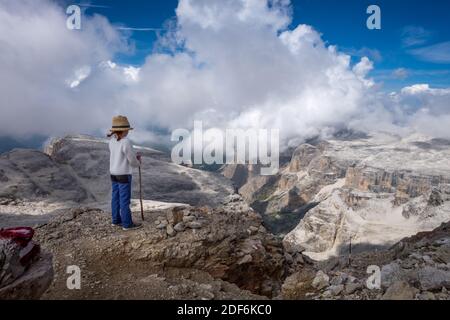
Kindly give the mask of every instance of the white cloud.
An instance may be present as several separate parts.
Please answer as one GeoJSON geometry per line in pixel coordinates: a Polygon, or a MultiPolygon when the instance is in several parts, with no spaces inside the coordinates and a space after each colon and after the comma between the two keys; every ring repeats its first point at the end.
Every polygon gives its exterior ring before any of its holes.
{"type": "Polygon", "coordinates": [[[66,81],[67,85],[72,89],[78,87],[80,84],[82,82],[90,75],[91,71],[91,70],[90,66],[84,66],[79,69],[75,70],[74,75],[68,79],[66,81]]]}
{"type": "Polygon", "coordinates": [[[92,132],[100,123],[99,119],[110,116],[113,97],[117,84],[107,87],[115,81],[108,80],[100,84],[97,66],[100,62],[112,59],[115,52],[126,49],[126,41],[114,29],[104,17],[98,16],[83,19],[83,30],[68,30],[65,26],[67,16],[63,9],[50,2],[26,0],[22,1],[0,1],[0,95],[2,99],[2,115],[0,119],[0,134],[18,136],[29,134],[53,135],[68,131],[92,132]]]}
{"type": "Polygon", "coordinates": [[[422,45],[426,43],[432,35],[432,32],[420,26],[407,26],[403,28],[402,35],[403,39],[402,40],[404,46],[406,47],[410,47],[420,45],[422,45]]]}
{"type": "Polygon", "coordinates": [[[365,47],[363,47],[358,49],[354,48],[340,48],[342,51],[352,56],[359,57],[359,58],[366,57],[373,61],[378,62],[382,61],[383,59],[381,52],[377,49],[365,47]]]}
{"type": "Polygon", "coordinates": [[[406,94],[413,95],[419,93],[426,93],[430,91],[430,88],[428,84],[417,84],[412,86],[404,87],[401,91],[401,93],[406,94]]]}
{"type": "Polygon", "coordinates": [[[282,128],[282,137],[288,140],[295,136],[311,136],[331,127],[342,127],[353,114],[358,113],[369,83],[364,77],[373,65],[366,57],[356,67],[357,72],[353,71],[349,56],[338,52],[335,47],[327,47],[313,28],[302,24],[291,30],[285,29],[290,20],[289,11],[278,2],[279,7],[268,8],[262,1],[249,1],[244,6],[244,1],[181,1],[177,12],[179,24],[177,31],[185,40],[185,45],[192,54],[176,52],[173,56],[155,55],[149,57],[140,72],[140,83],[133,89],[136,105],[154,106],[141,111],[165,127],[174,128],[191,126],[193,119],[199,119],[212,126],[232,126],[249,127],[254,126],[282,128]],[[162,113],[159,106],[164,106],[162,113]]]}
{"type": "Polygon", "coordinates": [[[138,68],[131,66],[129,66],[124,68],[124,74],[127,80],[136,82],[139,81],[139,76],[140,68],[138,68]]]}
{"type": "Polygon", "coordinates": [[[424,133],[436,137],[450,138],[450,130],[449,126],[450,114],[449,106],[450,100],[450,88],[442,89],[431,88],[428,84],[417,84],[403,88],[399,93],[392,94],[391,99],[391,105],[396,107],[399,113],[399,121],[411,131],[424,133]]]}
{"type": "Polygon", "coordinates": [[[433,96],[442,96],[449,95],[450,93],[450,89],[437,89],[429,88],[431,87],[427,84],[415,84],[415,85],[404,87],[401,91],[402,94],[411,95],[416,95],[423,94],[433,96]]]}
{"type": "Polygon", "coordinates": [[[373,62],[368,59],[367,57],[363,57],[360,62],[355,65],[352,70],[355,74],[360,80],[362,82],[368,87],[370,87],[374,85],[374,83],[371,79],[367,79],[366,77],[371,70],[373,70],[373,62]]]}
{"type": "MultiPolygon", "coordinates": [[[[161,38],[158,45],[177,49],[166,55],[163,50],[150,54],[143,65],[137,68],[113,62],[115,52],[129,50],[127,40],[102,16],[84,17],[82,30],[72,31],[66,29],[64,10],[49,2],[29,1],[0,3],[0,96],[9,103],[3,106],[0,121],[0,135],[46,134],[55,135],[71,132],[87,133],[107,129],[114,114],[127,114],[136,129],[135,137],[142,140],[160,141],[167,131],[177,128],[191,128],[194,120],[202,120],[208,127],[242,127],[279,128],[285,145],[319,134],[325,135],[348,126],[361,130],[380,129],[400,131],[399,126],[423,129],[420,115],[427,109],[430,122],[449,113],[442,106],[450,100],[447,93],[438,96],[432,88],[423,88],[423,96],[411,95],[408,89],[390,96],[380,92],[368,76],[374,65],[366,56],[353,66],[349,55],[341,52],[334,46],[327,46],[313,26],[301,25],[288,29],[291,19],[291,8],[287,0],[272,0],[270,6],[263,0],[181,0],[177,9],[177,25],[161,38]]],[[[435,134],[447,134],[447,128],[435,134]]]]}
{"type": "Polygon", "coordinates": [[[445,42],[437,43],[429,46],[413,49],[408,52],[421,60],[436,63],[446,63],[444,64],[450,63],[450,40],[445,42]]]}
{"type": "Polygon", "coordinates": [[[397,68],[392,72],[392,76],[396,79],[405,79],[410,75],[410,71],[404,68],[397,68]]]}

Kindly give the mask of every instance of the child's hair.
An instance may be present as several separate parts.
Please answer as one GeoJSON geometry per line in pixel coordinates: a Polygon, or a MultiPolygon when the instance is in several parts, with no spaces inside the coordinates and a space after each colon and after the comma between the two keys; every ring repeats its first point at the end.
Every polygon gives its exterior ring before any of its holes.
{"type": "Polygon", "coordinates": [[[114,135],[116,136],[116,140],[119,141],[122,139],[122,135],[121,133],[123,132],[119,132],[115,131],[117,132],[111,132],[108,134],[107,135],[108,138],[110,138],[114,135]]]}

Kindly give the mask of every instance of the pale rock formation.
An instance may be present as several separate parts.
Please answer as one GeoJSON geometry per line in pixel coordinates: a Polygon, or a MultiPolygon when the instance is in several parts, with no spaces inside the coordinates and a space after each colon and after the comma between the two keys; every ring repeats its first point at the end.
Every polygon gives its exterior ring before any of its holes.
{"type": "Polygon", "coordinates": [[[289,161],[284,162],[278,175],[267,177],[259,176],[256,168],[246,174],[243,168],[239,169],[240,175],[231,169],[223,168],[223,174],[234,179],[239,176],[239,191],[255,210],[261,213],[266,223],[273,232],[284,234],[288,232],[284,239],[285,246],[304,248],[307,255],[318,260],[349,253],[351,244],[353,253],[387,247],[406,237],[421,231],[433,230],[442,223],[450,220],[450,141],[415,135],[404,137],[383,133],[374,133],[370,135],[345,135],[328,139],[324,141],[317,140],[301,145],[293,151],[289,161]]]}

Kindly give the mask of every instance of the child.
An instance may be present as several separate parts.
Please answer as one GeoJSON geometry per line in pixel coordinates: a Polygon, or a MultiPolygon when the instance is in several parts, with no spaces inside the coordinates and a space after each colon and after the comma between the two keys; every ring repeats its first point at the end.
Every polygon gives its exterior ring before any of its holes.
{"type": "Polygon", "coordinates": [[[112,226],[122,226],[122,230],[133,230],[141,227],[141,224],[133,224],[130,207],[132,172],[132,167],[139,167],[141,159],[141,154],[135,155],[130,141],[126,138],[130,130],[134,130],[130,126],[128,119],[123,116],[115,116],[112,121],[112,128],[108,137],[112,137],[109,142],[110,158],[110,170],[112,185],[112,199],[111,203],[112,211],[112,226]]]}

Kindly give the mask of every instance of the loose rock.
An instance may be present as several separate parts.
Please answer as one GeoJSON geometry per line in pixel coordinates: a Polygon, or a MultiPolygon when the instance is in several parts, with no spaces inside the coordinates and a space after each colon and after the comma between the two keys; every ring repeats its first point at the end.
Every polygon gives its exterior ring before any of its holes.
{"type": "Polygon", "coordinates": [[[316,275],[312,283],[312,286],[317,289],[320,290],[328,286],[329,284],[329,276],[323,272],[324,271],[319,270],[316,275]]]}

